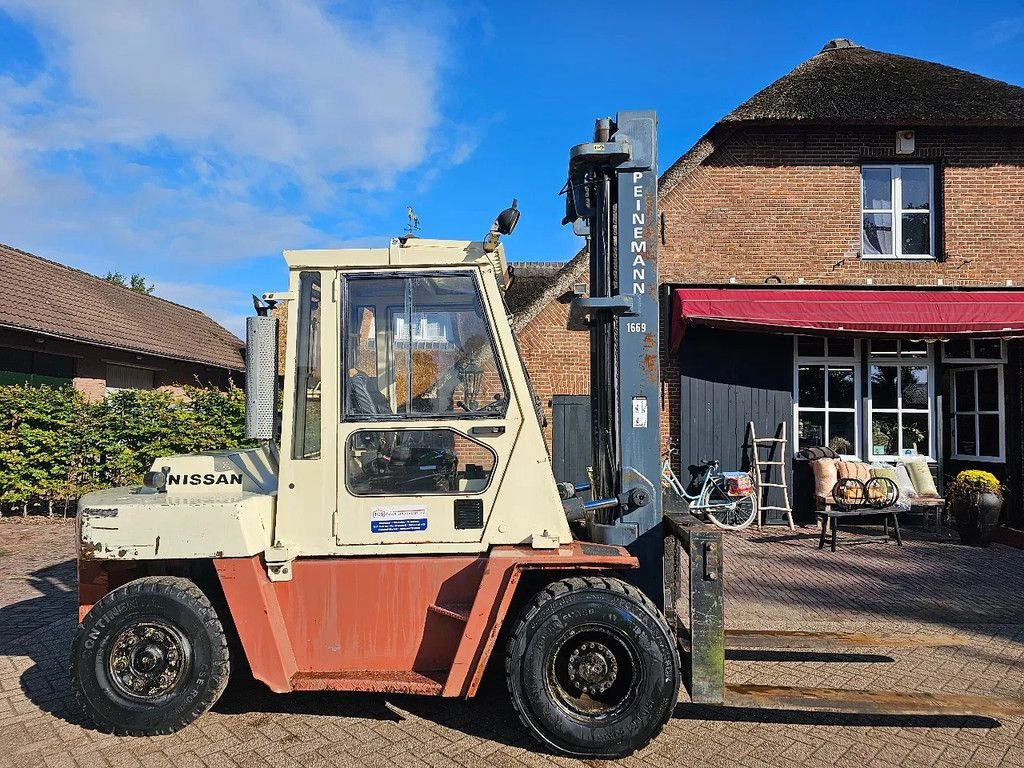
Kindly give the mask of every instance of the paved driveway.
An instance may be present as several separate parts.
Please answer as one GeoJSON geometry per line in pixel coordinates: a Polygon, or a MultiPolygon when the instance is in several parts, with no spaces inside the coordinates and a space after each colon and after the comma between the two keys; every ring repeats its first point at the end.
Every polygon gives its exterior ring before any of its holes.
{"type": "MultiPolygon", "coordinates": [[[[253,683],[231,686],[213,712],[173,736],[135,739],[103,735],[89,729],[71,698],[65,666],[75,615],[74,524],[57,522],[0,520],[0,765],[31,766],[376,766],[579,765],[579,761],[543,754],[520,728],[506,699],[500,677],[494,674],[479,699],[467,702],[396,696],[329,694],[272,695],[253,683]]],[[[1024,552],[997,545],[987,550],[967,549],[946,538],[911,533],[905,547],[872,543],[819,553],[813,531],[774,529],[729,535],[726,547],[727,625],[742,628],[899,632],[924,638],[949,633],[969,641],[966,646],[858,649],[854,652],[818,654],[788,651],[730,651],[726,666],[729,682],[890,689],[1024,698],[1024,552]]],[[[621,764],[660,766],[888,766],[929,765],[1024,766],[1021,718],[866,716],[682,705],[656,743],[621,764]]]]}

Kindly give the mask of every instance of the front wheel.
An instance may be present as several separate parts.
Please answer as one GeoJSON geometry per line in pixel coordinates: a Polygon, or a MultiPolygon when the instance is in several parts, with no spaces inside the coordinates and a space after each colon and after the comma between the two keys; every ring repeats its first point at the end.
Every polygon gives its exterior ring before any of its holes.
{"type": "Polygon", "coordinates": [[[640,590],[615,578],[568,578],[549,585],[524,608],[508,642],[505,666],[512,702],[523,723],[538,740],[553,749],[573,756],[611,758],[625,757],[645,745],[659,733],[676,707],[680,683],[679,658],[675,642],[662,615],[640,590]]]}
{"type": "Polygon", "coordinates": [[[710,485],[701,501],[703,510],[714,525],[725,530],[741,530],[746,528],[754,521],[757,511],[757,501],[753,494],[741,497],[730,497],[720,490],[716,491],[710,485]]]}
{"type": "Polygon", "coordinates": [[[78,701],[100,730],[121,735],[149,735],[170,734],[193,721],[215,704],[227,684],[229,673],[229,655],[224,629],[206,595],[190,580],[174,577],[144,577],[114,589],[95,604],[79,627],[72,646],[71,677],[78,701]]]}

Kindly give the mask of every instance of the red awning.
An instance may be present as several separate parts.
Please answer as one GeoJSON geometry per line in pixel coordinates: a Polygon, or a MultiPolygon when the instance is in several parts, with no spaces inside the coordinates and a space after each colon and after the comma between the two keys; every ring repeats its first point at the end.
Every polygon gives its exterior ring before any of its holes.
{"type": "Polygon", "coordinates": [[[672,291],[672,349],[679,347],[686,324],[695,324],[729,328],[823,335],[885,335],[918,338],[945,338],[970,335],[992,337],[1024,335],[1024,291],[1000,290],[897,289],[893,290],[763,288],[680,288],[672,291]]]}

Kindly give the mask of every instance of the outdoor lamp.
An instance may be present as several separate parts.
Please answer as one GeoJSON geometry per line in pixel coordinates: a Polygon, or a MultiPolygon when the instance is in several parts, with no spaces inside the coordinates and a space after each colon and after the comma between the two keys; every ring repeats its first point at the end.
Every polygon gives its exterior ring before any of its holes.
{"type": "Polygon", "coordinates": [[[483,368],[475,359],[471,359],[460,367],[458,376],[463,389],[466,401],[466,406],[468,410],[476,410],[478,404],[477,397],[481,389],[484,372],[483,368]]]}

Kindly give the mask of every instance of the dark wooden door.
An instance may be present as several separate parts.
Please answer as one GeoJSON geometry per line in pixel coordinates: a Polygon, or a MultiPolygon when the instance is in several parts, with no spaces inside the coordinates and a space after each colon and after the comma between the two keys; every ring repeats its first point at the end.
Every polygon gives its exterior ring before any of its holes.
{"type": "Polygon", "coordinates": [[[592,449],[590,400],[589,396],[569,395],[553,395],[552,400],[552,462],[554,477],[561,482],[583,483],[588,481],[587,469],[591,464],[592,449]]]}

